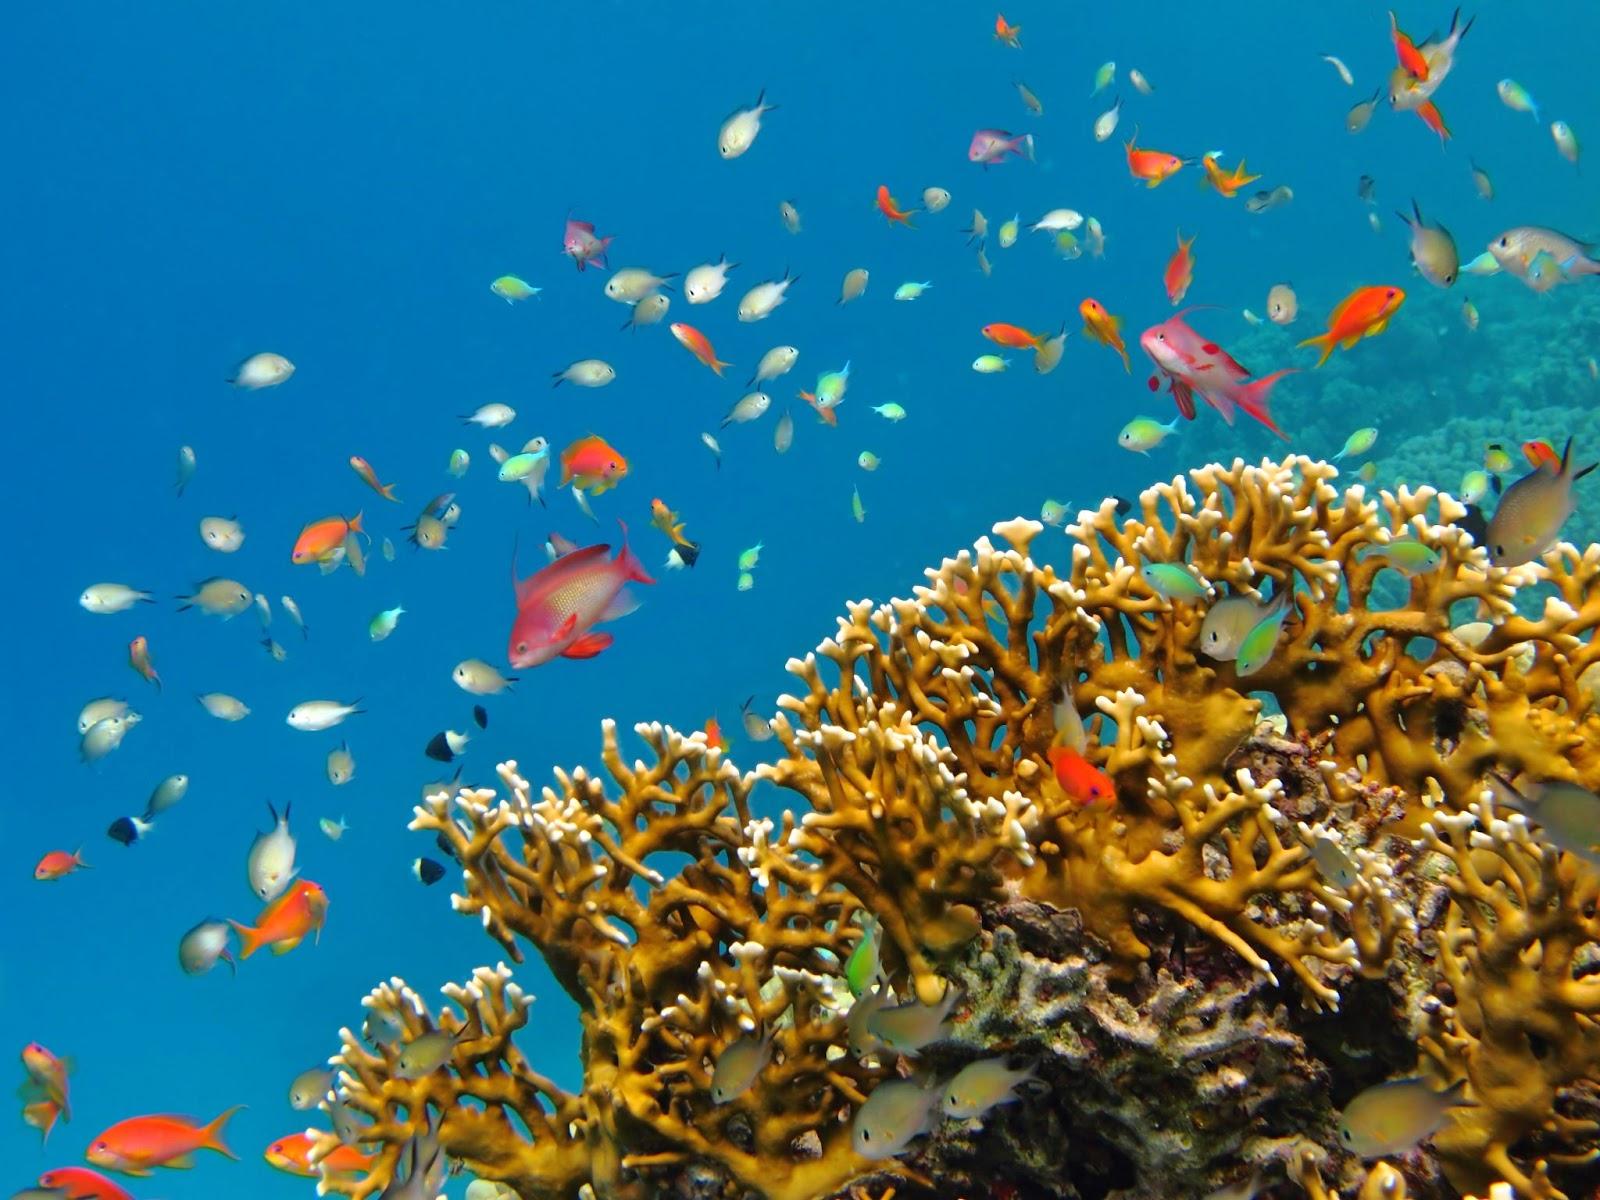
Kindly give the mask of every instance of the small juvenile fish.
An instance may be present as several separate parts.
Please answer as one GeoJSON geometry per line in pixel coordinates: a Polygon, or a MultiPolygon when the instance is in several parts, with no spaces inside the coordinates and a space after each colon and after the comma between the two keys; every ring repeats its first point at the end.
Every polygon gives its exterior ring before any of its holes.
{"type": "Polygon", "coordinates": [[[780,203],[779,210],[780,220],[787,232],[793,235],[802,231],[802,224],[801,217],[796,207],[792,202],[785,200],[780,203]]]}
{"type": "Polygon", "coordinates": [[[1100,258],[1104,256],[1106,239],[1101,223],[1094,216],[1088,216],[1085,221],[1086,243],[1092,258],[1100,258]]]}
{"type": "Polygon", "coordinates": [[[286,723],[298,730],[308,732],[319,732],[333,727],[343,722],[348,716],[360,714],[366,711],[359,707],[360,701],[347,705],[331,700],[313,700],[302,702],[291,709],[286,718],[286,723]]]}
{"type": "Polygon", "coordinates": [[[1321,59],[1333,66],[1343,82],[1348,86],[1353,86],[1353,77],[1350,71],[1340,58],[1331,54],[1321,54],[1321,59]]]}
{"type": "Polygon", "coordinates": [[[893,300],[902,302],[913,301],[921,297],[924,291],[933,286],[932,281],[924,281],[920,282],[908,281],[898,286],[893,294],[893,300]]]}
{"type": "Polygon", "coordinates": [[[394,1074],[396,1078],[403,1080],[417,1080],[433,1073],[445,1065],[463,1038],[440,1030],[434,1030],[420,1035],[406,1044],[399,1054],[394,1074]]]}
{"type": "Polygon", "coordinates": [[[1020,233],[1020,214],[1014,214],[1013,218],[1002,223],[997,233],[997,240],[1001,249],[1010,249],[1015,243],[1020,233]]]}
{"type": "Polygon", "coordinates": [[[724,254],[716,264],[703,264],[690,270],[684,278],[684,293],[688,304],[701,304],[710,302],[720,296],[726,285],[728,272],[737,267],[738,263],[729,263],[724,254]]]}
{"type": "Polygon", "coordinates": [[[381,610],[370,619],[368,628],[370,640],[376,642],[384,640],[390,636],[397,626],[400,616],[404,614],[406,610],[401,605],[389,609],[381,610]]]}
{"type": "Polygon", "coordinates": [[[246,390],[257,390],[282,384],[295,372],[295,365],[280,354],[267,352],[254,355],[241,362],[227,382],[246,390]]]}
{"type": "Polygon", "coordinates": [[[1478,329],[1480,321],[1479,311],[1469,298],[1464,298],[1461,310],[1463,321],[1468,330],[1474,332],[1478,329]]]}
{"type": "Polygon", "coordinates": [[[284,647],[269,636],[264,636],[260,643],[273,661],[281,663],[287,660],[287,652],[284,647]]]}
{"type": "Polygon", "coordinates": [[[951,200],[951,195],[947,189],[936,187],[925,188],[922,194],[924,210],[930,214],[939,212],[948,206],[951,200]]]}
{"type": "Polygon", "coordinates": [[[937,1088],[925,1088],[912,1081],[893,1079],[878,1083],[854,1116],[852,1127],[852,1144],[857,1154],[865,1158],[880,1159],[892,1157],[904,1151],[914,1139],[928,1132],[935,1122],[941,1095],[937,1088]]]}
{"type": "Polygon", "coordinates": [[[1457,495],[1463,504],[1475,505],[1486,499],[1491,490],[1499,492],[1499,481],[1497,476],[1490,475],[1486,470],[1472,469],[1463,474],[1457,495]]]}
{"type": "Polygon", "coordinates": [[[1296,293],[1288,283],[1274,285],[1269,291],[1266,304],[1268,317],[1274,324],[1285,325],[1292,324],[1298,314],[1298,301],[1296,293]]]}
{"type": "MultiPolygon", "coordinates": [[[[163,685],[151,658],[148,640],[145,635],[139,635],[130,641],[128,661],[130,666],[143,678],[161,690],[163,685]]],[[[129,713],[130,718],[137,715],[129,713]]]]}
{"type": "Polygon", "coordinates": [[[301,1073],[292,1081],[289,1090],[289,1100],[291,1108],[298,1111],[305,1111],[316,1107],[318,1103],[333,1087],[333,1077],[331,1072],[324,1068],[314,1068],[301,1073]]]}
{"type": "Polygon", "coordinates": [[[1256,674],[1268,664],[1278,644],[1283,626],[1289,614],[1293,611],[1292,590],[1284,588],[1273,600],[1254,627],[1249,630],[1239,644],[1235,662],[1236,673],[1241,679],[1256,674]]]}
{"type": "Polygon", "coordinates": [[[751,571],[759,564],[761,553],[764,548],[764,542],[759,542],[754,546],[750,547],[741,552],[737,561],[738,569],[742,571],[751,571]]]}
{"type": "Polygon", "coordinates": [[[346,742],[341,742],[339,746],[329,751],[326,761],[326,774],[331,785],[341,786],[350,782],[355,774],[355,762],[346,742]]]}
{"type": "Polygon", "coordinates": [[[131,608],[137,603],[155,603],[151,593],[118,583],[97,583],[85,589],[79,598],[79,605],[88,612],[100,615],[108,615],[122,612],[131,608]]]}
{"type": "Polygon", "coordinates": [[[1497,83],[1496,90],[1499,97],[1506,106],[1514,111],[1530,114],[1536,123],[1540,122],[1539,107],[1527,89],[1511,78],[1504,78],[1497,83]]]}
{"type": "Polygon", "coordinates": [[[220,720],[235,722],[241,720],[250,714],[251,710],[240,700],[228,694],[219,692],[212,692],[197,695],[198,702],[210,715],[220,720]]]}
{"type": "Polygon", "coordinates": [[[854,520],[858,523],[863,523],[867,514],[858,489],[853,486],[852,493],[851,509],[854,520]]]}
{"type": "MultiPolygon", "coordinates": [[[[702,432],[701,437],[702,442],[713,455],[716,468],[720,471],[721,453],[721,448],[716,438],[708,432],[702,432]]],[[[580,507],[586,507],[586,503],[580,499],[580,507]]],[[[581,493],[574,489],[575,494],[581,497],[581,493]]],[[[590,515],[593,520],[592,513],[590,515]]]]}
{"type": "Polygon", "coordinates": [[[491,402],[480,406],[470,414],[464,415],[459,418],[463,423],[474,424],[484,429],[504,427],[516,419],[516,411],[507,404],[496,402],[491,402]]]}
{"type": "Polygon", "coordinates": [[[1114,82],[1116,70],[1116,61],[1107,61],[1097,68],[1094,77],[1094,85],[1090,95],[1091,98],[1109,86],[1114,82]]]}
{"type": "Polygon", "coordinates": [[[1182,414],[1166,424],[1162,424],[1151,418],[1137,417],[1129,421],[1118,434],[1117,443],[1127,450],[1145,454],[1157,447],[1171,434],[1175,432],[1182,414]]]}
{"type": "Polygon", "coordinates": [[[774,448],[777,453],[784,454],[791,448],[794,434],[794,421],[789,411],[786,409],[775,425],[774,436],[774,448]]]}
{"type": "Polygon", "coordinates": [[[1364,174],[1358,179],[1358,198],[1369,204],[1375,203],[1374,197],[1375,193],[1375,181],[1372,176],[1364,174]]]}
{"type": "Polygon", "coordinates": [[[1367,556],[1385,558],[1391,566],[1405,575],[1412,576],[1428,573],[1438,568],[1442,560],[1437,552],[1425,544],[1410,538],[1402,538],[1370,549],[1367,556]]]}
{"type": "Polygon", "coordinates": [[[1355,862],[1336,840],[1326,835],[1319,835],[1315,838],[1311,851],[1311,857],[1319,872],[1327,882],[1346,891],[1359,881],[1359,871],[1355,862]]]}
{"type": "Polygon", "coordinates": [[[1252,214],[1260,214],[1289,203],[1293,198],[1293,190],[1286,185],[1280,185],[1268,191],[1259,191],[1246,200],[1245,207],[1252,214]]]}
{"type": "Polygon", "coordinates": [[[295,865],[296,843],[289,827],[291,804],[286,804],[283,814],[279,815],[269,802],[268,806],[273,822],[272,828],[264,832],[258,832],[247,854],[247,876],[252,892],[262,900],[268,902],[275,900],[283,894],[298,871],[295,865]]]}
{"type": "Polygon", "coordinates": [[[1023,104],[1033,116],[1042,116],[1044,111],[1042,103],[1034,92],[1021,80],[1014,80],[1013,85],[1016,89],[1023,104]]]}
{"type": "Polygon", "coordinates": [[[1551,124],[1550,131],[1556,147],[1563,158],[1574,165],[1578,164],[1581,151],[1580,145],[1570,127],[1566,122],[1558,120],[1551,124]]]}
{"type": "Polygon", "coordinates": [[[209,548],[220,553],[235,553],[242,545],[246,535],[237,519],[213,516],[202,518],[199,524],[199,535],[203,543],[209,548]]]}
{"type": "Polygon", "coordinates": [[[509,689],[519,677],[502,675],[493,665],[479,659],[467,659],[457,664],[450,677],[462,690],[474,695],[494,695],[509,689]]]}
{"type": "Polygon", "coordinates": [[[754,577],[752,572],[746,571],[739,574],[736,583],[736,589],[740,592],[745,592],[751,590],[754,586],[754,577]]]}
{"type": "Polygon", "coordinates": [[[1494,186],[1491,178],[1487,172],[1473,161],[1469,159],[1469,166],[1473,183],[1480,198],[1486,201],[1492,201],[1495,194],[1494,186]]]}
{"type": "Polygon", "coordinates": [[[898,403],[890,402],[882,405],[873,406],[871,411],[892,422],[898,422],[906,417],[906,410],[898,403]]]}
{"type": "Polygon", "coordinates": [[[1102,143],[1108,140],[1115,132],[1119,121],[1122,103],[1119,95],[1115,99],[1112,107],[1101,114],[1094,121],[1092,132],[1095,141],[1102,143]]]}
{"type": "Polygon", "coordinates": [[[531,285],[515,275],[504,275],[493,280],[489,286],[492,292],[506,301],[509,306],[537,296],[543,289],[531,285]]]}
{"type": "Polygon", "coordinates": [[[153,790],[148,800],[144,817],[146,821],[153,820],[156,816],[178,804],[186,795],[190,781],[186,774],[173,774],[160,781],[153,790]]]}
{"type": "Polygon", "coordinates": [[[1009,1069],[1003,1056],[974,1061],[961,1069],[945,1086],[942,1096],[942,1107],[947,1116],[959,1119],[970,1119],[983,1116],[990,1109],[1019,1099],[1016,1087],[1036,1078],[1036,1065],[1031,1065],[1018,1069],[1009,1069]]]}
{"type": "Polygon", "coordinates": [[[711,1093],[713,1103],[719,1105],[729,1103],[750,1089],[771,1060],[773,1049],[771,1032],[759,1037],[747,1034],[727,1046],[718,1057],[713,1071],[711,1093]]]}
{"type": "Polygon", "coordinates": [[[470,465],[470,455],[465,449],[457,449],[452,452],[448,461],[447,472],[454,477],[459,478],[464,476],[470,465]]]}
{"type": "Polygon", "coordinates": [[[1405,1154],[1443,1127],[1452,1108],[1472,1103],[1463,1098],[1468,1081],[1461,1079],[1443,1091],[1436,1091],[1422,1078],[1410,1078],[1384,1082],[1368,1088],[1352,1099],[1341,1114],[1339,1128],[1341,1142],[1352,1153],[1368,1158],[1405,1154]]]}
{"type": "Polygon", "coordinates": [[[1375,427],[1363,427],[1350,434],[1340,451],[1336,453],[1331,461],[1339,461],[1347,457],[1355,457],[1365,454],[1375,444],[1380,431],[1375,427]]]}
{"type": "Polygon", "coordinates": [[[840,296],[836,303],[841,306],[847,304],[861,296],[866,290],[869,279],[869,273],[867,269],[858,267],[847,272],[842,283],[840,296]]]}
{"type": "Polygon", "coordinates": [[[616,379],[615,369],[608,363],[599,359],[584,359],[576,361],[553,373],[552,377],[555,381],[552,386],[559,386],[564,382],[570,382],[580,387],[591,388],[604,387],[616,379]]]}
{"type": "Polygon", "coordinates": [[[324,835],[331,840],[336,841],[340,840],[349,827],[342,816],[338,821],[325,817],[319,820],[319,828],[324,835]]]}
{"type": "Polygon", "coordinates": [[[991,353],[980,356],[973,361],[972,368],[975,372],[987,374],[1000,373],[1007,371],[1011,360],[991,353]]]}
{"type": "Polygon", "coordinates": [[[915,1001],[879,1010],[868,1020],[868,1029],[881,1045],[897,1054],[912,1057],[926,1047],[949,1037],[954,1029],[948,1019],[958,1000],[958,993],[954,985],[948,985],[944,998],[935,1005],[925,1005],[915,1001]]]}
{"type": "Polygon", "coordinates": [[[1193,601],[1205,599],[1212,591],[1210,585],[1199,579],[1183,566],[1170,563],[1149,563],[1140,568],[1141,579],[1158,595],[1167,600],[1179,599],[1193,601]]]}
{"type": "Polygon", "coordinates": [[[178,454],[178,463],[175,487],[177,496],[181,498],[184,490],[193,477],[196,469],[197,459],[193,447],[185,445],[180,447],[178,454]]]}
{"type": "Polygon", "coordinates": [[[858,456],[857,462],[859,467],[864,470],[871,471],[875,471],[880,464],[881,460],[873,453],[869,451],[862,451],[858,456]]]}
{"type": "Polygon", "coordinates": [[[1040,520],[1045,524],[1059,527],[1064,523],[1068,513],[1068,506],[1053,499],[1046,498],[1041,507],[1040,520]]]}
{"type": "Polygon", "coordinates": [[[219,959],[226,961],[232,971],[236,970],[234,960],[228,948],[230,929],[225,922],[209,919],[198,924],[185,933],[180,940],[178,948],[178,957],[181,968],[186,974],[197,975],[209,972],[219,959]]]}
{"type": "Polygon", "coordinates": [[[1370,98],[1354,105],[1346,115],[1345,124],[1348,133],[1355,134],[1362,132],[1368,124],[1383,93],[1381,85],[1370,98]]]}
{"type": "Polygon", "coordinates": [[[1127,73],[1127,77],[1130,83],[1140,94],[1149,96],[1155,90],[1144,74],[1138,68],[1131,68],[1127,73]]]}

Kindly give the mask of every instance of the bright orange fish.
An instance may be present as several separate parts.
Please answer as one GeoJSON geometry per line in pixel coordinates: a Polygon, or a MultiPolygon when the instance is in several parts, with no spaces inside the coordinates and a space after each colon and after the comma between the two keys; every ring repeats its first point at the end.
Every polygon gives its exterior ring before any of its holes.
{"type": "Polygon", "coordinates": [[[1405,291],[1391,286],[1371,286],[1357,289],[1348,296],[1332,311],[1326,333],[1301,341],[1298,346],[1319,346],[1322,352],[1317,367],[1325,363],[1336,346],[1348,350],[1363,338],[1382,334],[1394,313],[1405,300],[1405,291]]]}
{"type": "Polygon", "coordinates": [[[830,405],[825,407],[818,404],[815,393],[800,389],[798,396],[812,406],[821,421],[833,427],[837,427],[838,420],[836,408],[830,405]]]}
{"type": "Polygon", "coordinates": [[[64,1116],[70,1123],[71,1113],[67,1077],[72,1067],[71,1060],[59,1058],[39,1043],[30,1043],[21,1051],[21,1059],[28,1076],[17,1092],[24,1102],[23,1115],[26,1123],[41,1130],[42,1142],[47,1140],[58,1118],[64,1116]]]}
{"type": "MultiPolygon", "coordinates": [[[[81,848],[73,852],[53,851],[43,856],[36,866],[34,874],[35,879],[41,881],[53,881],[58,880],[80,869],[89,867],[81,858],[81,848]]],[[[27,1052],[23,1051],[25,1060],[27,1052]]]]}
{"type": "Polygon", "coordinates": [[[306,934],[315,930],[319,936],[325,920],[329,901],[323,889],[315,883],[302,879],[296,881],[284,894],[264,908],[255,927],[231,920],[227,922],[240,936],[240,958],[246,959],[264,946],[270,946],[275,955],[288,953],[300,944],[306,934]]]}
{"type": "Polygon", "coordinates": [[[1440,137],[1442,143],[1448,141],[1452,136],[1437,106],[1430,99],[1417,106],[1414,110],[1427,126],[1440,137]]]}
{"type": "Polygon", "coordinates": [[[704,741],[708,749],[725,749],[725,744],[718,719],[714,716],[707,720],[703,733],[704,741]]]}
{"type": "Polygon", "coordinates": [[[1390,9],[1391,36],[1399,63],[1411,76],[1420,81],[1425,82],[1429,79],[1430,69],[1428,62],[1410,37],[1398,28],[1396,13],[1390,9]]]}
{"type": "Polygon", "coordinates": [[[82,1167],[68,1167],[50,1170],[39,1176],[39,1183],[42,1188],[60,1191],[67,1200],[133,1200],[131,1194],[114,1182],[97,1172],[82,1167]]]}
{"type": "Polygon", "coordinates": [[[992,323],[982,327],[981,332],[984,337],[1002,346],[1015,349],[1039,349],[1050,339],[1048,335],[1035,334],[1021,327],[1006,323],[992,323]]]}
{"type": "Polygon", "coordinates": [[[1561,464],[1561,456],[1547,440],[1530,440],[1522,444],[1522,449],[1530,464],[1536,468],[1548,468],[1553,472],[1559,472],[1561,464]]]}
{"type": "Polygon", "coordinates": [[[703,332],[690,325],[680,322],[671,324],[669,328],[676,340],[693,354],[701,363],[709,368],[720,377],[724,368],[732,364],[718,359],[712,344],[703,332]]]}
{"type": "Polygon", "coordinates": [[[908,228],[915,228],[911,225],[910,218],[916,210],[903,210],[899,208],[897,202],[890,193],[887,185],[879,184],[876,195],[876,206],[891,224],[901,224],[908,228]]]}
{"type": "Polygon", "coordinates": [[[1166,265],[1163,278],[1165,287],[1171,303],[1175,305],[1181,302],[1193,282],[1195,258],[1192,249],[1194,235],[1186,241],[1182,238],[1181,229],[1178,233],[1178,242],[1177,249],[1166,265]]]}
{"type": "Polygon", "coordinates": [[[350,456],[349,464],[365,483],[385,499],[394,502],[400,502],[399,498],[393,494],[394,484],[385,485],[380,483],[373,467],[363,458],[359,456],[350,456]]]}
{"type": "Polygon", "coordinates": [[[310,1154],[315,1142],[306,1133],[300,1132],[285,1136],[270,1144],[264,1151],[264,1159],[275,1168],[298,1176],[314,1178],[319,1176],[319,1166],[324,1167],[333,1175],[366,1174],[371,1170],[375,1156],[362,1153],[356,1146],[339,1145],[315,1165],[310,1162],[310,1154]]]}
{"type": "Polygon", "coordinates": [[[362,525],[362,513],[358,512],[354,517],[348,519],[335,515],[312,522],[303,527],[294,545],[290,560],[297,565],[327,561],[344,543],[347,536],[364,532],[362,525]]]}
{"type": "Polygon", "coordinates": [[[1084,320],[1084,331],[1085,335],[1113,349],[1121,356],[1126,371],[1131,372],[1131,366],[1125,344],[1120,332],[1121,318],[1109,314],[1097,300],[1090,298],[1081,302],[1079,311],[1084,320]]]}
{"type": "Polygon", "coordinates": [[[560,483],[563,487],[574,481],[581,490],[596,496],[616,485],[628,472],[628,464],[625,458],[598,435],[591,435],[578,439],[561,453],[562,477],[560,483]]]}
{"type": "Polygon", "coordinates": [[[131,1118],[109,1127],[91,1143],[85,1158],[94,1165],[136,1176],[147,1176],[153,1167],[168,1166],[182,1168],[192,1167],[192,1155],[200,1149],[211,1149],[233,1160],[239,1158],[221,1140],[221,1131],[226,1122],[245,1106],[237,1104],[206,1125],[198,1125],[189,1118],[169,1115],[154,1115],[131,1118]]]}
{"type": "Polygon", "coordinates": [[[1244,159],[1231,172],[1222,169],[1216,154],[1207,154],[1200,160],[1208,183],[1225,198],[1234,198],[1239,190],[1244,186],[1259,179],[1259,175],[1247,174],[1244,159]]]}
{"type": "Polygon", "coordinates": [[[1020,49],[1020,39],[1021,25],[1008,25],[1003,13],[997,13],[994,36],[998,40],[1009,47],[1020,49]]]}
{"type": "Polygon", "coordinates": [[[1154,188],[1169,178],[1185,165],[1185,159],[1168,153],[1136,147],[1137,129],[1135,135],[1125,145],[1129,170],[1133,178],[1144,181],[1147,187],[1154,188]]]}
{"type": "Polygon", "coordinates": [[[141,635],[134,638],[129,645],[129,665],[146,680],[154,684],[160,690],[162,686],[161,680],[151,661],[147,637],[141,635]]]}
{"type": "Polygon", "coordinates": [[[1047,753],[1058,783],[1069,796],[1080,804],[1087,805],[1099,802],[1112,803],[1115,798],[1114,786],[1110,778],[1078,752],[1066,746],[1051,746],[1047,753]]]}

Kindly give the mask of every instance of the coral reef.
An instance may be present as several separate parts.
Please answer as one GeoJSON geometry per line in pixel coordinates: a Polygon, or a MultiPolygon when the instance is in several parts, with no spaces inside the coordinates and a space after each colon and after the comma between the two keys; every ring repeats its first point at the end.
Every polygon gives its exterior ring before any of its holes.
{"type": "Polygon", "coordinates": [[[530,1199],[720,1196],[797,1200],[895,1190],[902,1197],[1006,1194],[1147,1200],[1292,1180],[1314,1197],[1340,1194],[1444,1196],[1506,1180],[1531,1196],[1557,1196],[1593,1150],[1595,874],[1481,797],[1485,772],[1600,785],[1600,721],[1580,677],[1598,656],[1600,548],[1563,548],[1523,568],[1494,569],[1460,526],[1461,505],[1431,489],[1339,490],[1333,466],[1303,458],[1202,468],[1146,491],[1126,518],[1109,501],[1067,529],[1067,566],[1053,567],[1040,524],[1016,519],[935,569],[909,599],[849,605],[834,637],[789,666],[801,686],[778,702],[774,761],[742,773],[700,736],[639,725],[647,757],[627,762],[614,724],[605,725],[601,772],[562,771],[539,793],[507,762],[501,788],[435,793],[417,809],[412,827],[442,839],[464,868],[456,910],[475,917],[515,962],[531,945],[581,1010],[583,1087],[570,1095],[534,1070],[516,1043],[529,1003],[503,969],[481,969],[436,1015],[397,980],[367,999],[397,1036],[370,1041],[342,1032],[340,1102],[374,1122],[358,1136],[380,1152],[366,1179],[324,1179],[324,1189],[361,1199],[389,1186],[404,1143],[431,1127],[450,1158],[530,1199]],[[945,1121],[898,1159],[863,1158],[851,1143],[852,1115],[883,1080],[941,1081],[972,1059],[1000,1053],[1032,1059],[1042,1093],[977,1119],[945,1121]],[[1429,1148],[1368,1172],[1338,1145],[1338,1107],[1371,1083],[1421,1069],[1443,1085],[1465,1078],[1473,1107],[1452,1111],[1429,1148]],[[876,921],[885,975],[901,1002],[957,999],[953,1033],[914,1059],[846,1051],[852,996],[843,971],[869,917],[876,921]],[[1289,597],[1289,620],[1265,664],[1252,674],[1202,653],[1203,618],[1224,594],[1289,597]],[[1115,796],[1086,803],[1055,765],[1065,730],[1083,727],[1085,759],[1114,782],[1115,796]],[[749,1089],[714,1098],[712,1076],[730,1047],[769,1038],[773,1055],[749,1089]],[[1149,582],[1152,565],[1186,570],[1203,600],[1168,599],[1149,582]],[[405,1049],[433,1032],[451,1039],[438,1070],[407,1071],[405,1049]],[[1422,543],[1438,563],[1402,577],[1385,552],[1397,541],[1422,543]],[[1534,618],[1518,611],[1519,592],[1545,598],[1534,618]]]}

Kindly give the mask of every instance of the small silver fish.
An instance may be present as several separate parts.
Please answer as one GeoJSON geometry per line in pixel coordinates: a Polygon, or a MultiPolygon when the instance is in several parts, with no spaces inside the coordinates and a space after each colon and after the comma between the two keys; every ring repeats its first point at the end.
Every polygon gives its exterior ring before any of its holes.
{"type": "Polygon", "coordinates": [[[319,1103],[332,1087],[333,1079],[332,1073],[325,1068],[313,1068],[299,1074],[292,1082],[289,1089],[289,1099],[291,1108],[301,1111],[312,1109],[319,1103]]]}
{"type": "Polygon", "coordinates": [[[1341,1114],[1339,1129],[1341,1143],[1351,1152],[1365,1158],[1405,1154],[1443,1127],[1451,1108],[1472,1103],[1463,1099],[1466,1080],[1459,1080],[1444,1091],[1436,1091],[1421,1077],[1383,1082],[1368,1088],[1350,1101],[1341,1114]]]}
{"type": "Polygon", "coordinates": [[[461,1034],[453,1035],[442,1030],[435,1030],[421,1035],[406,1044],[400,1053],[394,1073],[396,1078],[404,1080],[413,1080],[422,1078],[441,1068],[447,1063],[459,1042],[464,1039],[461,1034]]]}
{"type": "Polygon", "coordinates": [[[925,1005],[915,1001],[880,1010],[869,1018],[867,1028],[882,1045],[898,1054],[910,1057],[925,1047],[950,1036],[953,1027],[947,1020],[958,1000],[957,988],[950,984],[942,1001],[934,1005],[925,1005]]]}
{"type": "Polygon", "coordinates": [[[863,1157],[873,1159],[889,1158],[901,1153],[915,1138],[929,1131],[937,1119],[940,1091],[935,1088],[925,1088],[914,1082],[898,1079],[879,1082],[856,1114],[852,1124],[852,1146],[863,1157]]]}
{"type": "Polygon", "coordinates": [[[1571,438],[1563,450],[1558,471],[1553,472],[1543,467],[1536,468],[1506,488],[1488,525],[1486,539],[1491,560],[1496,566],[1511,567],[1532,561],[1544,553],[1557,538],[1563,525],[1576,507],[1572,494],[1572,485],[1595,469],[1596,463],[1575,471],[1571,459],[1571,438]]]}
{"type": "Polygon", "coordinates": [[[960,1119],[968,1119],[982,1116],[990,1109],[1019,1099],[1016,1087],[1036,1078],[1036,1064],[1017,1069],[1009,1068],[1003,1056],[974,1061],[963,1068],[945,1086],[942,1097],[942,1106],[946,1115],[960,1119]]]}
{"type": "Polygon", "coordinates": [[[771,1060],[773,1051],[771,1031],[761,1036],[751,1034],[742,1036],[726,1047],[718,1057],[712,1076],[711,1093],[713,1104],[727,1104],[750,1089],[771,1060]]]}

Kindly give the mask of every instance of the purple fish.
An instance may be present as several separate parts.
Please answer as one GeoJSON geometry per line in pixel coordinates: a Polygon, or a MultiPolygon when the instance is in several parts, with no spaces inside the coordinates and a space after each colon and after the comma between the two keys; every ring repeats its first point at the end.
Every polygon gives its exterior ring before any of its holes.
{"type": "Polygon", "coordinates": [[[968,160],[986,166],[1002,161],[1008,152],[1035,162],[1033,134],[1015,136],[1006,131],[994,129],[980,129],[972,137],[968,151],[968,160]]]}
{"type": "Polygon", "coordinates": [[[1184,418],[1195,418],[1194,394],[1199,393],[1232,426],[1236,409],[1242,409],[1286,441],[1289,437],[1274,423],[1268,408],[1269,393],[1277,381],[1295,369],[1282,370],[1258,379],[1250,379],[1251,372],[1215,343],[1206,340],[1183,321],[1184,311],[1142,332],[1139,343],[1158,371],[1148,382],[1152,392],[1159,389],[1162,378],[1166,380],[1184,418]]]}
{"type": "Polygon", "coordinates": [[[595,226],[591,223],[574,219],[569,214],[565,226],[563,245],[563,253],[574,259],[578,270],[582,271],[591,263],[602,270],[607,267],[606,250],[613,237],[598,238],[595,234],[595,226]]]}

